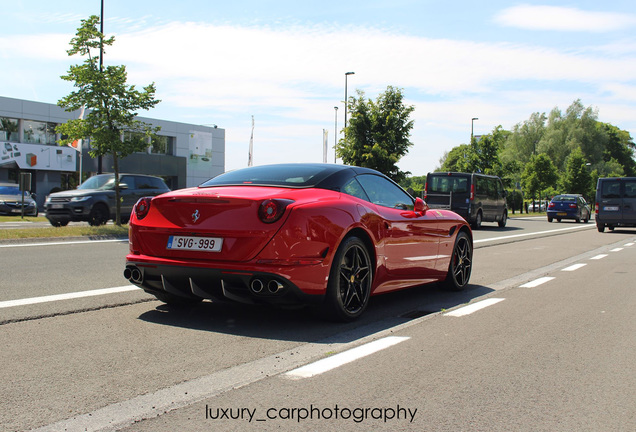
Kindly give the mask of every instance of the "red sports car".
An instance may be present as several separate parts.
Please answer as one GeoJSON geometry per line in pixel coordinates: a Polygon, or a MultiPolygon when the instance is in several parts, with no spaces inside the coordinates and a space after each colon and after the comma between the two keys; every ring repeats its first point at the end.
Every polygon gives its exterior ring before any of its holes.
{"type": "Polygon", "coordinates": [[[283,305],[314,304],[332,319],[347,321],[359,317],[366,308],[370,296],[435,281],[442,282],[451,289],[460,290],[468,284],[472,265],[472,232],[463,218],[450,211],[429,209],[422,199],[412,197],[388,177],[372,169],[332,164],[282,164],[252,167],[224,173],[196,187],[174,191],[155,197],[140,198],[132,211],[129,233],[130,252],[126,258],[125,277],[163,302],[182,305],[207,299],[283,305]]]}

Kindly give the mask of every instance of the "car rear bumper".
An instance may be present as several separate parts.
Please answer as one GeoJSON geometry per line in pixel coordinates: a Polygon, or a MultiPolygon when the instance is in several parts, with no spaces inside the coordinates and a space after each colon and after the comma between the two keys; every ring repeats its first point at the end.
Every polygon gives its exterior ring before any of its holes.
{"type": "Polygon", "coordinates": [[[316,304],[322,302],[326,288],[326,276],[321,265],[290,267],[278,267],[244,263],[237,265],[219,263],[215,265],[171,262],[161,259],[131,254],[127,256],[124,276],[132,283],[140,287],[149,293],[164,292],[180,297],[196,299],[228,300],[251,304],[268,304],[283,305],[316,304]],[[321,289],[311,291],[299,288],[315,285],[315,275],[322,275],[321,289]],[[312,282],[306,279],[311,276],[312,282]]]}
{"type": "Polygon", "coordinates": [[[547,216],[548,218],[557,219],[583,219],[583,214],[579,215],[578,212],[555,211],[548,210],[547,212],[547,216]]]}

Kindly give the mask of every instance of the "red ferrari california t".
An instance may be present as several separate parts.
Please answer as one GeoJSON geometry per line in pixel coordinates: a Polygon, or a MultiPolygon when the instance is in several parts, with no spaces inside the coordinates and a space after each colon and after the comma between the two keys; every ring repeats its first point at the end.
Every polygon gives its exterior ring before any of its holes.
{"type": "Polygon", "coordinates": [[[430,209],[421,198],[414,198],[386,176],[372,169],[341,165],[321,164],[279,164],[245,168],[224,173],[196,187],[169,192],[159,196],[140,198],[132,211],[129,228],[129,248],[124,275],[129,281],[166,303],[184,305],[195,303],[205,299],[274,304],[284,306],[308,304],[315,305],[333,320],[349,321],[359,317],[368,305],[369,296],[432,282],[441,282],[451,289],[460,290],[467,285],[471,274],[473,245],[471,230],[463,218],[451,211],[430,209]]]}

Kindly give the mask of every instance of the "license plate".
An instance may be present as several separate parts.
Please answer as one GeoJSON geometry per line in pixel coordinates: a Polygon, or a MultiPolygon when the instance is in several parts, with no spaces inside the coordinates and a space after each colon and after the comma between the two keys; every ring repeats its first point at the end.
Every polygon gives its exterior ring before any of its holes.
{"type": "Polygon", "coordinates": [[[567,213],[565,212],[561,212],[557,213],[557,216],[567,216],[567,213]]]}
{"type": "Polygon", "coordinates": [[[51,208],[56,209],[60,209],[64,208],[64,205],[62,204],[51,204],[51,208]]]}
{"type": "Polygon", "coordinates": [[[220,252],[222,248],[223,238],[202,237],[180,236],[170,236],[167,245],[167,249],[172,250],[186,250],[210,252],[220,252]]]}
{"type": "Polygon", "coordinates": [[[617,206],[605,206],[603,209],[603,210],[608,211],[618,211],[619,209],[619,207],[617,206]]]}

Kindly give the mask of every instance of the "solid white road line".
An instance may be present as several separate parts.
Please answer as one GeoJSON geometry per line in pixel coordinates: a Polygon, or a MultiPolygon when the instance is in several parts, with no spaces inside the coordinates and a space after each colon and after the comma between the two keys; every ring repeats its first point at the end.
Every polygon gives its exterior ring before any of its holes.
{"type": "Polygon", "coordinates": [[[533,288],[555,279],[554,277],[543,277],[532,281],[531,281],[520,286],[520,288],[533,288]]]}
{"type": "Polygon", "coordinates": [[[567,271],[569,272],[577,270],[587,265],[583,263],[578,263],[562,269],[562,271],[567,271]]]}
{"type": "Polygon", "coordinates": [[[475,303],[455,310],[444,314],[446,316],[459,317],[471,314],[477,311],[497,303],[504,300],[503,298],[489,298],[475,303]]]}
{"type": "Polygon", "coordinates": [[[0,302],[0,308],[4,308],[28,305],[56,301],[80,298],[131,291],[140,289],[139,287],[132,285],[118,287],[93,290],[61,294],[29,298],[5,301],[0,302]]]}
{"type": "Polygon", "coordinates": [[[329,357],[293,370],[284,374],[284,377],[292,379],[299,379],[312,377],[318,375],[379,351],[409,339],[409,337],[405,337],[389,336],[329,357]]]}

